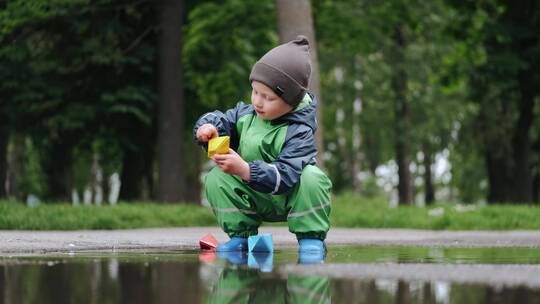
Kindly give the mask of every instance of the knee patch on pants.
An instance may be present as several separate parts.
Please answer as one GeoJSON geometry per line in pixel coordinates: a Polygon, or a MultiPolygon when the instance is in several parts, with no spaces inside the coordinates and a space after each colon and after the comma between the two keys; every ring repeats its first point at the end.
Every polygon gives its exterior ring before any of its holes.
{"type": "Polygon", "coordinates": [[[324,240],[329,229],[330,225],[329,218],[331,209],[330,196],[332,184],[326,175],[317,166],[308,165],[303,170],[299,184],[295,188],[290,197],[288,202],[290,209],[287,219],[290,231],[296,234],[298,239],[307,238],[316,238],[324,240]]]}

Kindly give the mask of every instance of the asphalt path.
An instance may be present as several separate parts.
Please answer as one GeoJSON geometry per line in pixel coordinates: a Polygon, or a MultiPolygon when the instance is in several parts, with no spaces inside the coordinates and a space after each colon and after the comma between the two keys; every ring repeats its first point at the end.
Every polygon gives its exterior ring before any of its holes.
{"type": "MultiPolygon", "coordinates": [[[[189,228],[169,228],[114,230],[47,231],[14,231],[4,230],[0,231],[0,256],[34,255],[57,252],[101,251],[153,249],[176,250],[195,250],[199,248],[199,239],[207,234],[213,234],[221,243],[229,238],[217,227],[191,227],[189,228]]],[[[523,247],[540,248],[540,231],[441,231],[402,229],[357,229],[335,228],[330,230],[326,242],[328,247],[344,245],[387,245],[441,247],[523,247]]],[[[259,233],[272,233],[275,248],[284,248],[298,246],[294,235],[285,227],[261,227],[259,233]]]]}

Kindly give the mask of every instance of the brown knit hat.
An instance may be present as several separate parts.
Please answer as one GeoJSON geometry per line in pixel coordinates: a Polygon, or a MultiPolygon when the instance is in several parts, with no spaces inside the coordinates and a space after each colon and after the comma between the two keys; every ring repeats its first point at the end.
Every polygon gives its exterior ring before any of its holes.
{"type": "Polygon", "coordinates": [[[250,82],[257,81],[263,83],[269,87],[288,104],[294,107],[298,105],[305,95],[309,82],[311,71],[311,67],[309,49],[309,42],[305,36],[300,35],[294,40],[276,47],[267,52],[262,58],[254,64],[249,78],[250,82]]]}

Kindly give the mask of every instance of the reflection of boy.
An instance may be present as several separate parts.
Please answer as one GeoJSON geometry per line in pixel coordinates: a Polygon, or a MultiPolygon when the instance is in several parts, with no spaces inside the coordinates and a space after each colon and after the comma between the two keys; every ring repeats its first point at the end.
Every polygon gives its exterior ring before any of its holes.
{"type": "Polygon", "coordinates": [[[317,127],[315,97],[307,91],[311,68],[309,57],[309,43],[305,37],[299,35],[296,40],[281,45],[269,51],[253,66],[250,77],[252,89],[251,104],[239,103],[224,113],[216,111],[205,114],[195,123],[194,136],[204,147],[209,139],[225,135],[231,137],[231,148],[228,154],[217,154],[212,158],[218,166],[210,171],[205,180],[206,195],[220,226],[232,239],[218,247],[217,251],[247,251],[247,237],[257,234],[261,221],[287,221],[290,232],[295,233],[300,245],[300,251],[310,251],[321,252],[325,251],[324,242],[329,226],[331,181],[315,164],[316,149],[314,135],[317,127]]]}
{"type": "Polygon", "coordinates": [[[239,268],[230,268],[226,267],[221,273],[218,281],[213,287],[208,300],[209,303],[318,303],[331,303],[330,286],[328,277],[314,277],[289,275],[287,279],[271,276],[267,276],[256,270],[239,268]]]}

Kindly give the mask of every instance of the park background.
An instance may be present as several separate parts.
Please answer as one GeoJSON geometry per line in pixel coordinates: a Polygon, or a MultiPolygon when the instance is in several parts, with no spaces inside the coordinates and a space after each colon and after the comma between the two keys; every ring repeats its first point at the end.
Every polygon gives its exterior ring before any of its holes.
{"type": "Polygon", "coordinates": [[[540,228],[538,221],[540,196],[540,4],[536,1],[459,1],[283,0],[164,1],[13,0],[0,3],[0,199],[0,226],[5,229],[43,229],[116,228],[177,225],[215,225],[215,220],[204,204],[202,181],[211,164],[192,138],[192,127],[197,118],[207,111],[228,109],[240,100],[249,101],[250,87],[248,77],[252,65],[269,49],[300,34],[307,35],[312,45],[313,71],[311,87],[319,99],[318,161],[334,183],[333,224],[342,226],[474,229],[540,228]]]}

